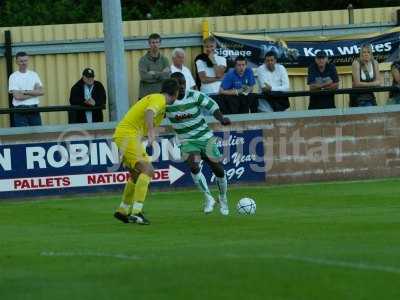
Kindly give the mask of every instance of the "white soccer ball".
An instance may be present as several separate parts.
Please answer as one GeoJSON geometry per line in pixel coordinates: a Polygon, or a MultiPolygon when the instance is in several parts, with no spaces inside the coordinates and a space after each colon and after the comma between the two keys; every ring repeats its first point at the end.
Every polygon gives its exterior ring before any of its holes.
{"type": "Polygon", "coordinates": [[[247,215],[251,215],[255,214],[256,210],[256,204],[254,200],[246,197],[239,200],[237,204],[237,210],[239,214],[247,215]]]}

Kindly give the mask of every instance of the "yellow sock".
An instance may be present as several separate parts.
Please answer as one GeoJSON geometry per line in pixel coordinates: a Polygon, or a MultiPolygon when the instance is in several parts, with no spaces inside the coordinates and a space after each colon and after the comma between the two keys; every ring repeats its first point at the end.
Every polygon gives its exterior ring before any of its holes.
{"type": "Polygon", "coordinates": [[[132,213],[138,213],[142,211],[144,201],[145,201],[149,183],[150,183],[151,179],[147,174],[141,173],[138,177],[136,183],[136,187],[134,193],[134,201],[133,206],[132,213]]]}
{"type": "Polygon", "coordinates": [[[123,203],[127,205],[131,205],[133,203],[135,188],[135,183],[133,183],[130,179],[126,184],[124,190],[122,198],[123,198],[123,203]]]}
{"type": "Polygon", "coordinates": [[[126,184],[123,192],[122,201],[117,209],[118,212],[128,215],[131,213],[133,200],[135,188],[135,183],[133,183],[130,179],[126,184]]]}

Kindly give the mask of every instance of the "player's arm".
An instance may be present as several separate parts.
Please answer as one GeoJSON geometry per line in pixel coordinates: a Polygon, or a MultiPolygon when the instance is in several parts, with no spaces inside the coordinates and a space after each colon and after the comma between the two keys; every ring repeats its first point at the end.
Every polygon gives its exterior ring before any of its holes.
{"type": "Polygon", "coordinates": [[[199,105],[209,111],[214,117],[217,120],[223,125],[227,125],[231,124],[231,122],[229,118],[223,116],[221,112],[217,103],[210,97],[205,94],[201,93],[199,97],[199,105]]]}
{"type": "Polygon", "coordinates": [[[230,119],[228,117],[224,117],[220,110],[218,109],[216,110],[215,110],[213,114],[214,118],[220,122],[220,124],[226,126],[226,125],[230,125],[231,123],[230,119]]]}
{"type": "Polygon", "coordinates": [[[147,134],[148,138],[148,143],[151,145],[155,139],[154,121],[154,116],[155,114],[153,110],[151,109],[147,109],[145,112],[145,122],[148,130],[147,134]]]}
{"type": "Polygon", "coordinates": [[[165,111],[166,103],[164,98],[151,98],[150,103],[145,111],[145,122],[148,129],[148,139],[149,143],[151,143],[155,140],[156,134],[154,126],[154,117],[162,112],[164,115],[165,111]]]}

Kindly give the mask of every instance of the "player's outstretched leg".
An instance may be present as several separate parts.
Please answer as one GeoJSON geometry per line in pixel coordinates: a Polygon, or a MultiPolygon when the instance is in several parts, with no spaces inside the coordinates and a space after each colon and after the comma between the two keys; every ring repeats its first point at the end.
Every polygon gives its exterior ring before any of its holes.
{"type": "Polygon", "coordinates": [[[129,221],[142,225],[149,225],[150,221],[143,215],[143,206],[148,190],[148,186],[150,182],[154,172],[153,168],[151,164],[147,162],[139,162],[135,165],[135,169],[138,170],[139,174],[137,178],[135,189],[133,197],[132,213],[129,217],[129,221]]]}
{"type": "Polygon", "coordinates": [[[223,176],[224,177],[217,177],[216,175],[216,181],[219,191],[219,196],[220,210],[221,214],[226,215],[230,214],[229,213],[229,210],[227,196],[227,180],[225,172],[223,176]]]}
{"type": "Polygon", "coordinates": [[[207,158],[204,158],[204,159],[210,167],[216,177],[216,181],[219,191],[219,195],[220,213],[223,215],[228,215],[229,213],[228,201],[227,196],[227,180],[225,172],[221,164],[217,162],[211,160],[207,158]]]}
{"type": "Polygon", "coordinates": [[[190,168],[192,177],[194,182],[198,188],[203,194],[204,198],[204,213],[210,213],[214,210],[215,201],[210,192],[208,186],[207,181],[200,169],[199,165],[200,155],[198,154],[190,154],[188,157],[187,162],[190,168]]]}

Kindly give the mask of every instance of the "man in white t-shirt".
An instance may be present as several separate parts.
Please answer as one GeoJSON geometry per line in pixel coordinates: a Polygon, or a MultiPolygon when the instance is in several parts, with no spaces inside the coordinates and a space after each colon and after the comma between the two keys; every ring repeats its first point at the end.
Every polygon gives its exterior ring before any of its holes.
{"type": "Polygon", "coordinates": [[[172,64],[170,67],[171,74],[178,72],[182,73],[184,75],[186,83],[186,92],[190,89],[197,89],[195,81],[190,71],[187,67],[183,65],[185,58],[185,51],[181,48],[175,48],[172,52],[172,64]]]}
{"type": "Polygon", "coordinates": [[[209,37],[204,40],[204,53],[197,56],[195,60],[197,71],[198,76],[201,83],[200,91],[209,94],[218,94],[225,70],[227,66],[226,60],[223,56],[219,56],[215,53],[216,45],[216,41],[214,37],[209,37]]]}
{"type": "Polygon", "coordinates": [[[264,64],[263,64],[257,68],[257,75],[260,91],[262,91],[266,99],[259,99],[259,104],[258,109],[260,112],[283,111],[289,108],[289,102],[288,97],[277,96],[277,95],[272,96],[269,92],[285,92],[289,91],[289,80],[287,72],[284,66],[277,63],[277,55],[275,51],[270,51],[266,53],[265,58],[264,64]]]}
{"type": "MultiPolygon", "coordinates": [[[[14,107],[21,108],[33,108],[39,106],[39,96],[44,95],[42,83],[37,73],[28,69],[29,56],[24,52],[18,52],[16,55],[16,62],[18,66],[18,70],[11,74],[9,78],[9,93],[13,95],[13,98],[12,102],[14,107]]],[[[36,126],[42,124],[40,114],[39,112],[23,112],[19,113],[14,113],[14,127],[29,126],[36,126]]]]}

